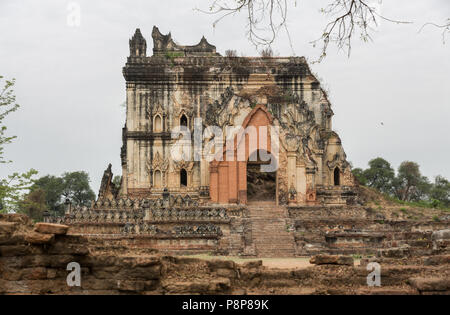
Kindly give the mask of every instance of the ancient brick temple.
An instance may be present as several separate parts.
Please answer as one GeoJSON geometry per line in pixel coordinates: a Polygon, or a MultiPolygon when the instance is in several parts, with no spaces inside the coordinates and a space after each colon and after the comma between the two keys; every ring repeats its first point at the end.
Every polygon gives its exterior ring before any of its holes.
{"type": "Polygon", "coordinates": [[[122,181],[120,187],[113,187],[110,168],[105,173],[98,198],[158,199],[166,195],[188,197],[200,204],[246,204],[254,200],[271,200],[279,205],[332,204],[345,204],[352,195],[353,177],[338,135],[332,129],[332,109],[325,93],[303,57],[245,57],[221,56],[203,36],[196,46],[181,46],[175,43],[170,34],[163,36],[156,26],[153,31],[153,56],[147,56],[147,42],[138,28],[130,41],[130,55],[123,70],[127,92],[127,105],[126,122],[123,129],[122,166],[122,181]],[[184,128],[190,133],[181,140],[172,134],[176,128],[184,128]],[[265,160],[277,167],[270,172],[261,172],[265,160]],[[208,131],[218,129],[222,132],[219,136],[208,131]],[[226,139],[232,139],[235,146],[226,144],[226,139]],[[230,127],[236,127],[237,132],[232,133],[230,127]],[[195,127],[201,132],[196,135],[195,127]]]}
{"type": "MultiPolygon", "coordinates": [[[[121,153],[122,167],[122,182],[116,187],[110,165],[104,173],[98,198],[90,208],[73,207],[68,203],[65,217],[46,219],[70,225],[70,234],[81,234],[132,247],[158,249],[163,251],[212,252],[219,254],[281,257],[340,250],[341,244],[336,244],[326,231],[353,230],[364,212],[358,205],[355,183],[339,137],[332,129],[332,111],[326,95],[303,57],[237,57],[230,53],[222,57],[204,37],[196,46],[179,46],[169,35],[162,35],[156,26],[153,31],[153,56],[147,56],[147,42],[138,28],[130,41],[130,55],[123,70],[127,92],[127,108],[121,153]],[[345,215],[353,220],[336,221],[345,215]]],[[[363,244],[370,236],[352,234],[350,245],[354,246],[356,237],[363,244]]]]}

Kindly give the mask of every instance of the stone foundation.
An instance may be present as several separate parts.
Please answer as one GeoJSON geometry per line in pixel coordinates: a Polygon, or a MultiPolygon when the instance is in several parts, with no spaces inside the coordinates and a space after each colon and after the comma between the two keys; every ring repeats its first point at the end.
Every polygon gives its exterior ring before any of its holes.
{"type": "MultiPolygon", "coordinates": [[[[382,265],[381,278],[382,287],[371,288],[367,286],[367,260],[361,260],[361,264],[354,264],[352,257],[322,256],[314,257],[311,261],[320,265],[297,269],[268,269],[259,261],[251,261],[241,264],[230,261],[213,260],[209,261],[191,258],[159,255],[157,251],[128,247],[129,243],[114,239],[67,235],[57,227],[48,224],[44,230],[32,224],[27,217],[20,215],[0,215],[0,294],[213,294],[450,294],[450,259],[449,254],[424,258],[390,258],[380,257],[370,259],[382,265]],[[66,280],[68,274],[67,265],[72,262],[80,263],[81,269],[81,287],[68,287],[66,280]]],[[[138,237],[135,244],[139,243],[138,237]]]]}
{"type": "Polygon", "coordinates": [[[293,257],[321,254],[376,255],[379,250],[408,247],[411,255],[432,255],[446,252],[448,245],[447,234],[434,232],[448,229],[449,222],[423,220],[419,221],[386,219],[383,215],[368,207],[358,206],[277,206],[272,202],[258,202],[245,206],[187,206],[165,205],[163,201],[140,201],[121,208],[117,205],[102,206],[96,205],[93,209],[81,208],[69,208],[64,218],[53,218],[47,217],[46,221],[70,225],[69,235],[85,235],[92,238],[102,238],[111,242],[122,243],[132,247],[155,249],[168,253],[209,253],[225,255],[252,257],[293,257]]]}

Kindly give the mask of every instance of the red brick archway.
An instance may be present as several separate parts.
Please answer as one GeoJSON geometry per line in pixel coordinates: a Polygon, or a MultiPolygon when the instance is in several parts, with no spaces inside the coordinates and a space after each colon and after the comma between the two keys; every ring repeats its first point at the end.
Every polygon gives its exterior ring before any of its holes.
{"type": "Polygon", "coordinates": [[[270,126],[272,125],[273,119],[271,115],[263,105],[257,105],[248,115],[245,119],[242,125],[243,130],[250,126],[255,127],[257,136],[256,147],[249,148],[249,133],[243,133],[235,136],[234,147],[231,152],[227,152],[226,147],[219,154],[223,157],[222,161],[215,160],[210,163],[210,194],[211,202],[223,204],[247,204],[247,161],[250,154],[254,152],[254,149],[271,152],[271,145],[272,141],[270,135],[270,126]],[[259,127],[267,126],[267,145],[261,142],[260,131],[259,127]],[[227,157],[233,156],[233,160],[227,159],[227,157]],[[245,149],[245,157],[242,156],[245,149]],[[238,161],[238,151],[240,152],[238,161]]]}

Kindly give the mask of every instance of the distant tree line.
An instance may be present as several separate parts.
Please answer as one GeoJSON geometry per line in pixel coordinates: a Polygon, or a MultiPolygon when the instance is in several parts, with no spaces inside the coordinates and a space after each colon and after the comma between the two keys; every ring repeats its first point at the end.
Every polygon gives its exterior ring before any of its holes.
{"type": "Polygon", "coordinates": [[[420,202],[433,207],[450,207],[450,182],[444,177],[439,175],[435,177],[434,182],[430,182],[429,179],[421,174],[419,165],[411,161],[405,161],[401,163],[396,173],[388,161],[380,157],[368,161],[369,168],[365,169],[357,168],[353,169],[353,174],[361,185],[374,188],[383,193],[389,196],[405,202],[420,202]]]}
{"type": "Polygon", "coordinates": [[[19,202],[17,212],[26,214],[34,220],[42,220],[44,212],[48,211],[51,216],[60,216],[64,215],[66,199],[74,206],[90,206],[91,201],[95,199],[95,195],[89,184],[90,181],[88,173],[81,171],[76,172],[66,172],[59,177],[50,175],[45,176],[33,181],[34,182],[30,189],[29,193],[25,195],[19,202]]]}

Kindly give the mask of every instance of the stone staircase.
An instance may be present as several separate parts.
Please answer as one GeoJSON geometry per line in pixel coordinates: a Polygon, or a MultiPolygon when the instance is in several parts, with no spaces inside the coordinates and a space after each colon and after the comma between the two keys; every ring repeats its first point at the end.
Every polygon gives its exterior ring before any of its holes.
{"type": "Polygon", "coordinates": [[[289,221],[286,209],[283,207],[276,206],[273,202],[252,202],[248,204],[248,209],[252,227],[252,240],[258,257],[295,257],[295,246],[294,233],[288,230],[289,228],[289,221]]]}

